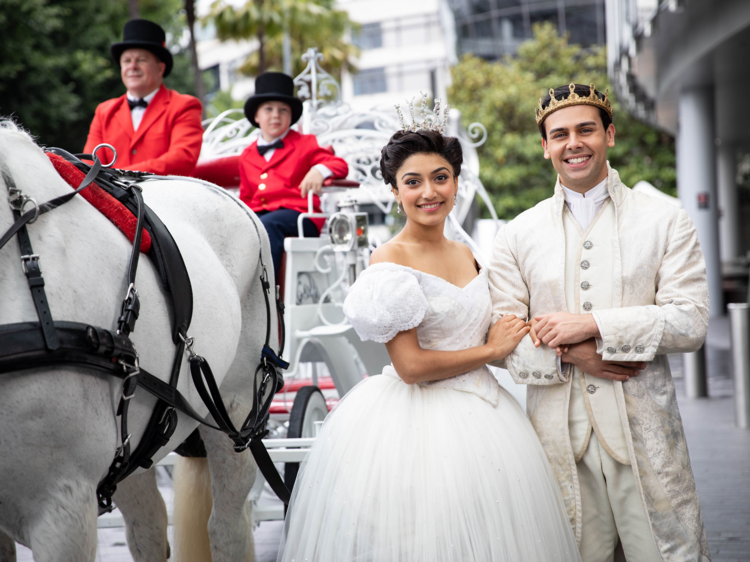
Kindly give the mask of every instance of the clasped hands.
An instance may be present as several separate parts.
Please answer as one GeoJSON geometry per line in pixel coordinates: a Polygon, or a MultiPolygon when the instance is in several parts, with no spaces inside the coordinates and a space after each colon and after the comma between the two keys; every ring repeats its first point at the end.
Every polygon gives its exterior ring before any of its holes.
{"type": "Polygon", "coordinates": [[[543,343],[556,350],[557,354],[564,363],[571,363],[589,375],[613,380],[626,381],[633,376],[637,376],[646,366],[645,362],[611,361],[604,361],[601,355],[596,352],[597,346],[594,338],[600,336],[599,328],[592,314],[574,314],[566,312],[558,312],[536,316],[527,323],[530,329],[529,334],[537,348],[543,343]]]}

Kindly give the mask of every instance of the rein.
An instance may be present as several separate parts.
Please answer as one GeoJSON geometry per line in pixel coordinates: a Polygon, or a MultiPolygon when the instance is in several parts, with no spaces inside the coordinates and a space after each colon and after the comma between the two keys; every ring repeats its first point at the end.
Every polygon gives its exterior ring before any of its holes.
{"type": "MultiPolygon", "coordinates": [[[[0,239],[0,250],[16,234],[19,240],[23,270],[28,280],[39,321],[4,325],[0,325],[0,374],[35,367],[66,363],[99,370],[122,379],[122,395],[117,412],[120,422],[121,443],[107,474],[96,489],[100,513],[113,510],[112,497],[118,483],[140,467],[150,468],[153,456],[169,441],[177,426],[176,410],[209,427],[226,433],[232,439],[236,453],[250,448],[259,468],[274,491],[285,504],[289,502],[290,494],[263,445],[273,395],[283,387],[283,377],[279,371],[289,367],[282,359],[284,336],[283,306],[276,287],[276,306],[282,333],[279,355],[270,348],[271,318],[270,285],[260,246],[259,251],[260,276],[266,309],[266,335],[260,362],[253,378],[253,407],[239,430],[232,423],[208,362],[193,351],[194,339],[187,334],[192,315],[192,291],[188,274],[176,245],[166,227],[144,203],[140,185],[122,180],[124,172],[108,169],[115,163],[102,164],[96,154],[103,146],[114,150],[110,145],[98,145],[91,155],[80,155],[95,161],[91,167],[62,149],[49,149],[86,173],[83,181],[74,191],[40,205],[17,188],[10,172],[3,167],[2,175],[7,187],[15,221],[0,239]],[[127,272],[127,292],[122,302],[116,332],[79,323],[54,321],[45,293],[38,255],[33,253],[27,227],[41,215],[66,203],[95,181],[101,187],[123,203],[136,217],[137,225],[127,272]],[[176,352],[168,384],[140,367],[138,353],[129,337],[139,316],[140,305],[135,283],[144,226],[152,239],[151,257],[172,297],[174,313],[173,334],[176,352]],[[139,385],[158,399],[138,447],[131,453],[127,421],[129,404],[139,385]],[[209,423],[194,410],[177,388],[182,358],[186,350],[192,379],[216,425],[209,423]],[[30,202],[34,208],[25,211],[30,202]]],[[[140,172],[126,172],[136,180],[148,176],[140,172]]],[[[260,241],[261,237],[255,221],[251,221],[260,241]]]]}

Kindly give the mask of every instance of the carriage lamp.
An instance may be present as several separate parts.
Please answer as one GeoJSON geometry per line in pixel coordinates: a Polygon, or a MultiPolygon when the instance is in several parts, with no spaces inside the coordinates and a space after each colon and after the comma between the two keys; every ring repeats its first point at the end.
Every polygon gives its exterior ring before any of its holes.
{"type": "Polygon", "coordinates": [[[341,252],[346,252],[359,249],[368,246],[368,215],[364,212],[338,212],[329,219],[329,225],[328,229],[330,238],[334,251],[341,252]]]}

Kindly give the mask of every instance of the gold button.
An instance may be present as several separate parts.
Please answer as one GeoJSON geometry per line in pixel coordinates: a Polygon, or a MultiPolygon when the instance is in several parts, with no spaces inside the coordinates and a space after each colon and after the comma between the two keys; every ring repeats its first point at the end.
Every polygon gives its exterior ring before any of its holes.
{"type": "Polygon", "coordinates": [[[266,188],[266,184],[262,183],[261,184],[260,183],[258,187],[259,189],[260,190],[265,190],[266,188]]]}
{"type": "Polygon", "coordinates": [[[133,149],[132,152],[133,155],[136,155],[137,152],[136,149],[133,149]]]}
{"type": "Polygon", "coordinates": [[[269,176],[268,175],[267,173],[263,173],[260,175],[260,179],[265,179],[269,176]]]}
{"type": "Polygon", "coordinates": [[[260,200],[263,204],[264,203],[266,202],[265,198],[261,197],[260,200]]]}

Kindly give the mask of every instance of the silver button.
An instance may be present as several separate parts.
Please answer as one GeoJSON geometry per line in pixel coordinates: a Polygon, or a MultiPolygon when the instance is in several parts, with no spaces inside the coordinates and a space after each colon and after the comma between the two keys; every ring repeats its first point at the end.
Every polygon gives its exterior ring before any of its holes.
{"type": "Polygon", "coordinates": [[[535,378],[539,379],[541,377],[541,373],[537,371],[535,371],[531,373],[534,377],[535,378]]]}
{"type": "Polygon", "coordinates": [[[137,154],[137,150],[136,149],[132,149],[132,154],[135,155],[137,154]]]}
{"type": "Polygon", "coordinates": [[[544,378],[550,380],[554,378],[554,375],[552,374],[546,374],[545,373],[544,378]]]}
{"type": "Polygon", "coordinates": [[[623,345],[622,348],[621,347],[623,353],[626,353],[630,352],[631,348],[631,346],[626,344],[627,345],[623,345]]]}
{"type": "Polygon", "coordinates": [[[640,345],[636,345],[635,350],[635,352],[639,354],[644,352],[645,350],[644,346],[640,345]]]}
{"type": "Polygon", "coordinates": [[[586,389],[589,394],[593,394],[596,392],[597,388],[595,385],[591,384],[587,386],[586,389]]]}
{"type": "Polygon", "coordinates": [[[593,243],[590,241],[585,241],[583,245],[584,248],[586,249],[590,249],[593,247],[593,243]]]}
{"type": "Polygon", "coordinates": [[[617,353],[616,352],[616,348],[612,347],[608,347],[606,351],[611,354],[617,353]]]}
{"type": "Polygon", "coordinates": [[[585,302],[583,305],[583,309],[587,311],[590,311],[592,308],[592,304],[589,302],[585,302]]]}
{"type": "Polygon", "coordinates": [[[590,267],[590,263],[586,260],[583,260],[580,265],[582,269],[586,270],[590,267]]]}
{"type": "Polygon", "coordinates": [[[520,372],[519,375],[520,378],[525,379],[529,376],[527,372],[520,372]]]}
{"type": "Polygon", "coordinates": [[[585,281],[584,280],[581,284],[581,289],[584,290],[584,291],[589,289],[591,285],[590,284],[589,282],[585,281]]]}

